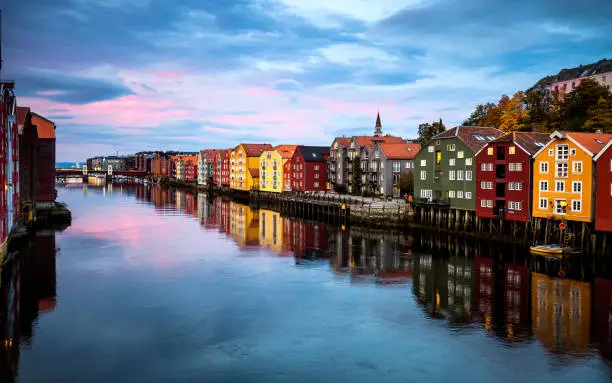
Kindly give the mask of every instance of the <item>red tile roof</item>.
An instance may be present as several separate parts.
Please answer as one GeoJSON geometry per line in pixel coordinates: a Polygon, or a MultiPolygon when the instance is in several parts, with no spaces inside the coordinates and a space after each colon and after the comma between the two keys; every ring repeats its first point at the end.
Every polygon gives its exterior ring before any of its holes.
{"type": "Polygon", "coordinates": [[[336,141],[341,145],[343,146],[347,146],[349,144],[350,140],[350,138],[346,137],[336,137],[335,140],[336,141]]]}
{"type": "Polygon", "coordinates": [[[271,150],[274,148],[269,144],[241,144],[246,152],[246,156],[249,157],[259,157],[262,153],[263,151],[267,150],[271,150]]]}
{"type": "Polygon", "coordinates": [[[560,132],[571,138],[593,154],[594,156],[598,154],[611,139],[612,141],[612,134],[596,133],[587,133],[565,132],[560,132]]]}
{"type": "Polygon", "coordinates": [[[492,141],[492,143],[513,142],[515,143],[527,151],[530,155],[534,155],[537,152],[551,140],[550,135],[545,133],[533,132],[510,132],[492,141]]]}
{"type": "Polygon", "coordinates": [[[378,137],[374,136],[352,136],[356,141],[360,147],[373,146],[375,142],[388,143],[402,143],[405,141],[401,137],[391,136],[389,135],[387,136],[378,137]]]}
{"type": "Polygon", "coordinates": [[[418,152],[419,152],[421,147],[420,144],[412,143],[380,143],[381,150],[388,159],[413,159],[418,152]]]}
{"type": "Polygon", "coordinates": [[[463,142],[472,150],[476,152],[486,145],[489,142],[502,136],[505,133],[495,128],[487,127],[465,126],[458,126],[443,132],[433,137],[433,139],[440,139],[457,137],[463,142]]]}
{"type": "Polygon", "coordinates": [[[37,130],[38,138],[41,139],[55,139],[55,124],[51,121],[35,113],[32,113],[32,124],[36,126],[37,130]]]}
{"type": "Polygon", "coordinates": [[[290,159],[293,155],[298,146],[299,145],[279,145],[273,148],[280,154],[282,158],[286,159],[290,159]]]}

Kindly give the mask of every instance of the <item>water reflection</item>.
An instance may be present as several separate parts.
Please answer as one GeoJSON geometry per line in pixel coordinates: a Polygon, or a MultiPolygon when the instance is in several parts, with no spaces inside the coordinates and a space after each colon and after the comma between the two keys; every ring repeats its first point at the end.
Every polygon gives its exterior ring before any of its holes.
{"type": "Polygon", "coordinates": [[[0,315],[0,338],[2,342],[0,349],[0,376],[3,382],[18,374],[19,366],[20,350],[22,346],[30,347],[34,341],[34,327],[38,317],[54,310],[56,305],[56,259],[55,232],[49,231],[40,233],[29,242],[16,258],[10,260],[2,266],[1,274],[0,315]]]}
{"type": "MultiPolygon", "coordinates": [[[[477,243],[455,237],[420,232],[398,233],[357,228],[346,229],[284,216],[273,210],[261,209],[224,198],[141,185],[114,185],[111,193],[107,187],[89,184],[86,195],[97,193],[107,198],[122,198],[122,203],[133,197],[138,203],[153,207],[155,214],[162,216],[184,216],[205,231],[219,237],[237,249],[294,258],[298,271],[313,265],[318,273],[329,274],[333,283],[350,286],[356,292],[372,287],[381,296],[390,291],[404,291],[414,298],[417,316],[438,325],[451,335],[487,341],[504,349],[519,350],[534,358],[545,358],[548,363],[565,366],[591,358],[612,360],[612,280],[589,269],[587,260],[560,265],[533,259],[521,249],[496,247],[488,242],[477,243]],[[561,267],[571,279],[556,277],[561,267]]],[[[18,370],[20,345],[33,341],[33,322],[42,313],[52,311],[55,306],[55,237],[51,232],[37,237],[14,262],[7,264],[2,271],[1,331],[4,342],[1,352],[2,376],[14,376],[18,370]]],[[[387,301],[375,315],[391,317],[402,311],[407,302],[387,301]]],[[[338,302],[360,305],[359,293],[355,293],[353,302],[338,302]]],[[[433,343],[440,334],[430,329],[433,343]]],[[[253,262],[251,256],[243,262],[253,262]]],[[[409,331],[410,323],[402,331],[409,331]]],[[[272,259],[277,264],[284,260],[272,259]]]]}

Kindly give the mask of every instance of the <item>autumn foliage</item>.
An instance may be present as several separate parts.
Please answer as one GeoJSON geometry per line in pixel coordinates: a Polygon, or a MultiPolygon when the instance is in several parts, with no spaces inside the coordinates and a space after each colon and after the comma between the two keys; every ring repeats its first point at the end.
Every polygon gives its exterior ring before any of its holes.
{"type": "Polygon", "coordinates": [[[573,91],[563,96],[555,92],[550,92],[537,88],[532,88],[526,92],[520,91],[514,94],[511,98],[506,95],[502,96],[497,104],[489,103],[478,105],[474,111],[464,123],[466,125],[495,127],[503,131],[537,131],[550,132],[556,130],[560,130],[580,132],[594,132],[598,130],[607,133],[612,133],[612,92],[606,87],[590,79],[584,79],[573,91]]]}

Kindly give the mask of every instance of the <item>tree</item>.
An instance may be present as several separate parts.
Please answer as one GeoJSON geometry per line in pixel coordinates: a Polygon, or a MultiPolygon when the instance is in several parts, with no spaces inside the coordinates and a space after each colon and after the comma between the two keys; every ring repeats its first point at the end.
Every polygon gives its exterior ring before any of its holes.
{"type": "Polygon", "coordinates": [[[436,135],[445,131],[446,129],[441,118],[440,120],[431,124],[427,123],[419,125],[418,130],[418,134],[419,136],[418,140],[421,145],[425,145],[430,139],[436,135]]]}
{"type": "MultiPolygon", "coordinates": [[[[560,112],[560,129],[567,131],[586,131],[585,124],[590,117],[589,110],[599,110],[598,103],[602,98],[605,100],[609,99],[612,95],[606,86],[602,86],[594,80],[588,78],[582,80],[576,88],[565,96],[562,102],[560,112]]],[[[600,106],[605,108],[605,105],[600,106]]]]}
{"type": "Polygon", "coordinates": [[[468,126],[484,126],[484,123],[487,118],[489,111],[495,107],[495,104],[489,102],[489,103],[477,105],[474,111],[470,115],[468,119],[463,122],[463,125],[468,126]]]}
{"type": "Polygon", "coordinates": [[[593,132],[600,130],[605,133],[612,133],[612,97],[604,98],[601,96],[596,105],[590,108],[587,113],[589,119],[585,122],[584,127],[586,131],[593,132]]]}
{"type": "Polygon", "coordinates": [[[523,106],[523,101],[525,96],[523,92],[519,91],[513,95],[513,97],[504,104],[505,109],[501,111],[499,122],[497,128],[505,132],[509,132],[513,131],[522,130],[527,114],[523,106]]]}
{"type": "Polygon", "coordinates": [[[553,97],[550,93],[543,89],[534,87],[526,92],[524,96],[523,102],[526,113],[523,126],[523,130],[530,131],[546,131],[551,118],[550,112],[553,101],[553,97]]]}
{"type": "Polygon", "coordinates": [[[414,190],[414,176],[412,171],[407,170],[403,170],[400,174],[399,184],[398,185],[400,189],[400,192],[402,195],[406,193],[411,194],[413,194],[414,190]]]}
{"type": "Polygon", "coordinates": [[[361,193],[362,180],[361,161],[357,155],[352,162],[352,176],[351,181],[352,189],[351,187],[352,194],[356,195],[360,195],[361,193]]]}

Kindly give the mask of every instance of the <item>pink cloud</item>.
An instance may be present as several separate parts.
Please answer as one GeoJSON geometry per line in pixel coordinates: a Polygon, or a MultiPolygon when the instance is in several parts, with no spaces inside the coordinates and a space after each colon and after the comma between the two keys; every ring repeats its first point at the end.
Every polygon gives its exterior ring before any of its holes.
{"type": "Polygon", "coordinates": [[[185,71],[169,70],[159,70],[153,72],[153,75],[158,78],[163,79],[176,79],[184,77],[188,75],[189,73],[185,71]]]}

